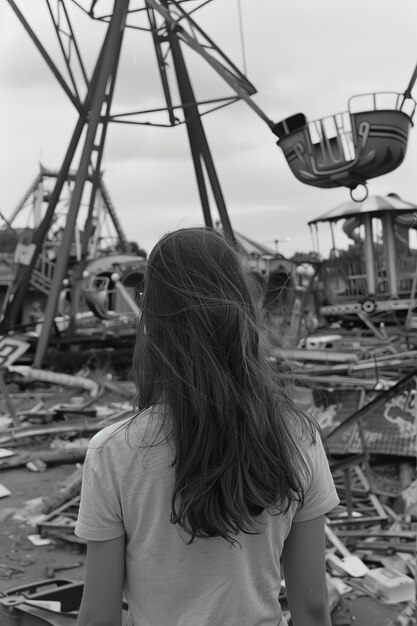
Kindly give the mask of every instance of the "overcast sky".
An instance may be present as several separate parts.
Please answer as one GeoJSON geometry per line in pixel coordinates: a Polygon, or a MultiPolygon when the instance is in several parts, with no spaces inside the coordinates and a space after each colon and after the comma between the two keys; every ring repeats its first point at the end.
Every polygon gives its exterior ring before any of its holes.
{"type": "MultiPolygon", "coordinates": [[[[245,0],[240,1],[243,29],[243,51],[239,25],[238,0],[214,0],[193,15],[198,23],[258,89],[253,99],[271,120],[278,121],[301,110],[311,120],[347,110],[348,99],[355,94],[384,91],[404,92],[417,62],[417,0],[245,0]]],[[[203,117],[204,124],[233,227],[241,233],[271,247],[276,239],[283,255],[313,249],[307,222],[350,198],[347,188],[324,190],[305,185],[294,178],[268,125],[242,101],[203,117]]],[[[0,165],[1,169],[0,210],[9,217],[39,170],[39,164],[54,170],[59,169],[76,121],[76,111],[5,0],[0,0],[0,165]]],[[[105,182],[129,239],[136,241],[148,251],[162,234],[179,227],[202,223],[203,219],[184,125],[163,129],[114,125],[109,130],[103,164],[105,182]]],[[[113,112],[164,106],[150,35],[136,31],[128,35],[124,44],[113,112]]],[[[369,181],[369,194],[397,193],[406,200],[417,203],[417,130],[411,130],[405,162],[394,172],[369,181]]],[[[16,0],[56,62],[59,57],[43,0],[16,0]]],[[[191,78],[199,98],[226,95],[230,93],[210,67],[188,53],[191,78]]],[[[90,69],[94,64],[103,27],[72,8],[80,46],[90,69]]],[[[328,242],[327,229],[321,228],[323,252],[328,242]]]]}

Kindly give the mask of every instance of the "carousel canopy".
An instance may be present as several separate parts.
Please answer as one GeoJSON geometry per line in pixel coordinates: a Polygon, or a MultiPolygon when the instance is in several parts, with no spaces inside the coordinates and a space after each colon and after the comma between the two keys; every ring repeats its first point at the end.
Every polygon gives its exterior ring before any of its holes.
{"type": "Polygon", "coordinates": [[[318,217],[308,222],[309,225],[321,222],[329,222],[336,221],[366,214],[377,214],[382,212],[391,211],[400,213],[413,212],[417,212],[417,204],[413,204],[403,200],[396,194],[389,194],[385,196],[376,195],[367,197],[364,201],[360,202],[350,201],[337,206],[318,217]]]}

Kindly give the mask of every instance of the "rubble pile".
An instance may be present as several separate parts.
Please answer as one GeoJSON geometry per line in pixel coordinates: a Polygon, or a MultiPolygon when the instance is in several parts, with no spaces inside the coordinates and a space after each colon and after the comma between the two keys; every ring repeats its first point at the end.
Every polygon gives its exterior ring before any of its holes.
{"type": "MultiPolygon", "coordinates": [[[[109,373],[84,370],[73,376],[56,374],[54,379],[32,381],[26,380],[24,385],[9,380],[4,383],[6,388],[0,401],[0,497],[6,505],[1,508],[0,521],[11,520],[25,528],[26,536],[35,551],[64,545],[71,547],[72,555],[64,561],[44,566],[44,577],[61,592],[69,584],[77,599],[81,583],[59,578],[61,571],[83,567],[85,543],[73,534],[78,512],[82,474],[82,466],[90,437],[106,425],[133,415],[134,384],[114,379],[109,373]],[[7,508],[7,497],[12,494],[1,474],[1,470],[16,470],[43,474],[63,465],[73,465],[74,469],[48,493],[25,501],[20,508],[7,508]]],[[[330,454],[330,465],[341,502],[326,518],[326,556],[328,589],[333,625],[341,626],[354,623],[360,602],[372,601],[385,612],[385,623],[394,626],[411,626],[415,621],[417,500],[417,475],[415,461],[409,457],[371,455],[365,448],[360,454],[330,454]]],[[[7,582],[7,592],[0,593],[0,615],[15,615],[23,605],[40,602],[50,610],[71,615],[74,623],[75,608],[64,610],[62,603],[39,596],[41,585],[13,588],[13,582],[19,579],[24,582],[24,570],[11,554],[7,563],[0,563],[0,580],[7,582]],[[19,599],[12,609],[10,602],[19,599]]],[[[280,592],[281,605],[286,609],[285,581],[280,592]]],[[[330,452],[333,433],[338,426],[326,436],[330,452]]],[[[290,624],[291,617],[287,609],[286,616],[290,624]]]]}

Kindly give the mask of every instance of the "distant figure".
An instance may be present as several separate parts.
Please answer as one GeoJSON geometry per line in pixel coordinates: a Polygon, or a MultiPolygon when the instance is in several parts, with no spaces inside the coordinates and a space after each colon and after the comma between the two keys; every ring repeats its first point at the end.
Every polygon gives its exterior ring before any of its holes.
{"type": "Polygon", "coordinates": [[[259,313],[250,279],[237,254],[220,234],[208,228],[181,229],[163,237],[151,252],[146,269],[142,305],[134,357],[138,413],[128,420],[109,426],[92,438],[85,463],[81,502],[75,533],[88,541],[86,575],[78,626],[121,626],[123,590],[129,607],[128,624],[138,626],[286,626],[278,598],[281,585],[281,556],[293,626],[330,626],[325,568],[324,515],[339,503],[319,433],[311,417],[297,409],[283,380],[267,357],[265,341],[261,337],[259,313]]]}

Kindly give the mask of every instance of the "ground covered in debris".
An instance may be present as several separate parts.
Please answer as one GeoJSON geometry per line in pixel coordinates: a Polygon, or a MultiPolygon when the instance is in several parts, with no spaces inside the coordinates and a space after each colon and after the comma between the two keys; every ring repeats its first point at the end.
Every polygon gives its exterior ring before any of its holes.
{"type": "Polygon", "coordinates": [[[79,580],[84,578],[84,547],[57,540],[52,541],[42,546],[36,545],[28,538],[39,533],[36,526],[31,526],[26,517],[19,518],[19,512],[24,511],[27,502],[39,499],[54,492],[59,484],[66,480],[76,469],[74,465],[62,465],[48,468],[45,472],[39,473],[30,472],[25,468],[3,470],[0,479],[2,484],[11,491],[11,495],[2,501],[0,516],[0,588],[4,591],[32,582],[51,578],[55,576],[79,580]],[[76,566],[67,570],[60,570],[59,567],[76,566]]]}
{"type": "MultiPolygon", "coordinates": [[[[103,426],[132,414],[134,389],[131,383],[118,381],[107,375],[95,373],[84,373],[95,384],[83,389],[77,388],[75,379],[67,378],[63,384],[29,386],[23,390],[8,381],[6,397],[0,398],[0,592],[9,594],[13,589],[43,580],[54,581],[61,579],[82,581],[85,573],[85,545],[73,535],[81,483],[82,465],[89,438],[103,426]]],[[[331,467],[342,504],[328,517],[330,531],[327,548],[328,584],[333,626],[355,625],[360,626],[409,626],[415,622],[415,540],[417,524],[416,472],[415,463],[411,458],[376,456],[367,459],[354,457],[333,457],[331,467]],[[350,556],[354,556],[367,573],[356,577],[347,566],[350,556]],[[342,541],[342,553],[337,543],[342,541]],[[402,612],[401,621],[395,621],[402,612]]]]}
{"type": "Polygon", "coordinates": [[[75,535],[70,541],[62,536],[49,536],[38,524],[49,514],[57,510],[75,495],[79,494],[82,466],[89,439],[94,433],[113,419],[119,419],[132,413],[133,387],[130,383],[113,382],[112,377],[96,373],[97,385],[95,393],[57,385],[30,385],[24,390],[13,383],[7,385],[8,398],[0,397],[0,590],[5,591],[30,583],[55,577],[84,580],[85,544],[76,543],[75,535]],[[12,406],[14,415],[9,415],[12,406]]]}

